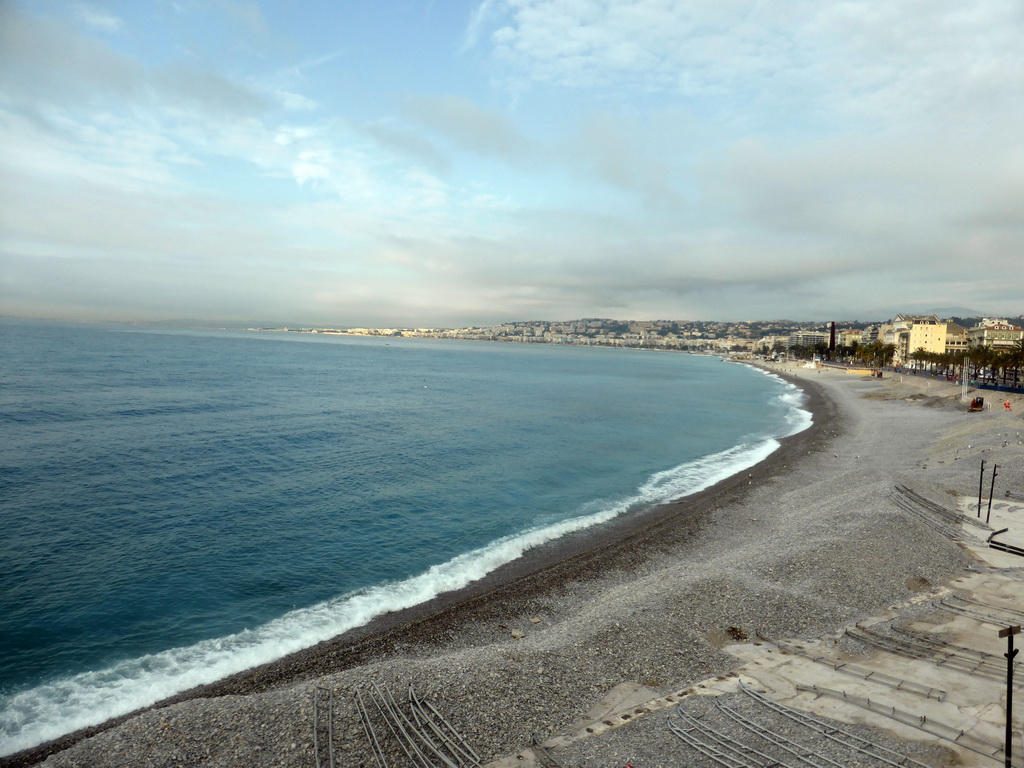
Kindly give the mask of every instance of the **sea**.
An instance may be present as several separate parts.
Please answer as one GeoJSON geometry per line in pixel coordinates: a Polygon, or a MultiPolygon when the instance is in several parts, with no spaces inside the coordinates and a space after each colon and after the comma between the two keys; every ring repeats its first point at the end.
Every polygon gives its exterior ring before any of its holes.
{"type": "Polygon", "coordinates": [[[381,615],[465,586],[538,545],[695,492],[756,463],[778,448],[778,440],[811,424],[799,390],[775,376],[711,356],[657,351],[441,340],[58,323],[0,318],[0,755],[12,753],[329,639],[381,615]]]}

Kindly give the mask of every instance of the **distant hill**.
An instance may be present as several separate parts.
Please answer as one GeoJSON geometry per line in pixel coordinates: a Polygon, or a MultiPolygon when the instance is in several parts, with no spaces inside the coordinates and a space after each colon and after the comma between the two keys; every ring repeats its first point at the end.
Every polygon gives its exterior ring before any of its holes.
{"type": "Polygon", "coordinates": [[[982,317],[987,315],[983,313],[971,308],[951,306],[952,307],[929,307],[923,306],[915,307],[911,306],[901,311],[905,314],[926,315],[935,315],[941,318],[947,318],[956,317],[965,318],[982,317]]]}

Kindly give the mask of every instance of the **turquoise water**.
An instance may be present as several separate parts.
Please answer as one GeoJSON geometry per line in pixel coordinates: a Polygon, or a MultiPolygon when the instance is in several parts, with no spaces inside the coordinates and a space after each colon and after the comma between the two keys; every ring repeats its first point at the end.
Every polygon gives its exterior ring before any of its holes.
{"type": "Polygon", "coordinates": [[[386,613],[465,585],[541,542],[698,490],[763,458],[779,444],[773,439],[807,425],[797,390],[773,377],[713,358],[669,353],[460,342],[49,324],[0,321],[0,426],[0,515],[3,521],[0,584],[0,755],[12,752],[313,644],[386,613]]]}

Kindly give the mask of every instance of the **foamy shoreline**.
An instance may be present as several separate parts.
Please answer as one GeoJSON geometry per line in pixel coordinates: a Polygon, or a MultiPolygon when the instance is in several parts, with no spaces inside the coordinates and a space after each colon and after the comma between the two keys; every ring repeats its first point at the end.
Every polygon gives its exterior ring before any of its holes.
{"type": "MultiPolygon", "coordinates": [[[[532,732],[556,732],[579,718],[603,692],[626,680],[664,691],[730,668],[736,661],[720,650],[721,634],[732,626],[786,637],[818,633],[908,594],[911,578],[936,583],[960,571],[966,559],[954,545],[890,508],[885,495],[895,474],[919,471],[930,481],[963,483],[977,471],[953,460],[921,470],[930,446],[964,419],[955,406],[933,408],[860,396],[891,392],[892,382],[797,372],[815,391],[818,378],[831,399],[812,398],[816,424],[750,471],[641,519],[610,525],[597,537],[578,536],[508,565],[475,587],[377,622],[365,630],[158,705],[88,740],[62,739],[51,747],[70,746],[46,762],[50,765],[200,764],[312,765],[309,693],[314,684],[337,688],[339,697],[369,679],[399,689],[411,682],[434,700],[486,756],[508,754],[526,745],[532,732]],[[895,544],[909,533],[919,548],[910,554],[895,544]],[[842,416],[830,417],[833,400],[842,416]]],[[[341,710],[336,746],[340,754],[368,756],[358,723],[341,710]]],[[[43,756],[41,750],[13,757],[11,765],[27,765],[43,756]]]]}

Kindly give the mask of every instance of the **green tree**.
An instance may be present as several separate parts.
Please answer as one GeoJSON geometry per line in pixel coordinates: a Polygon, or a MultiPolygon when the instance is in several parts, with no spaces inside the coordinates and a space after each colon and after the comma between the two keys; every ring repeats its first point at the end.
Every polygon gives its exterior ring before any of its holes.
{"type": "Polygon", "coordinates": [[[915,363],[915,369],[922,369],[928,360],[931,354],[922,347],[918,347],[910,356],[910,360],[915,363]]]}

